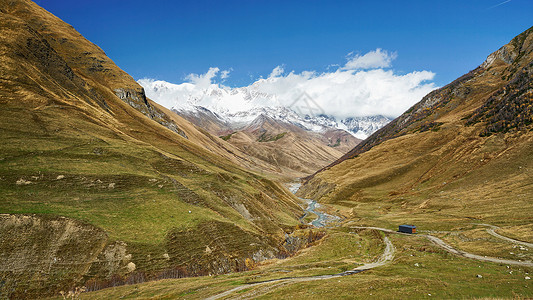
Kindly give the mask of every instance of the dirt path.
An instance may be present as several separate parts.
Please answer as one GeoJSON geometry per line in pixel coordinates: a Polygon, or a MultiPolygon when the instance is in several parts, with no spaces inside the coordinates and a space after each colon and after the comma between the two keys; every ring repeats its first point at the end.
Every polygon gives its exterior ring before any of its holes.
{"type": "Polygon", "coordinates": [[[533,267],[533,262],[529,261],[519,261],[489,257],[473,254],[459,250],[457,250],[438,238],[430,235],[425,235],[428,239],[440,247],[451,253],[464,257],[478,260],[483,261],[495,262],[496,263],[512,265],[518,265],[522,266],[533,267]]]}
{"type": "MultiPolygon", "coordinates": [[[[370,269],[386,265],[393,260],[395,251],[394,247],[388,237],[384,237],[385,249],[383,254],[377,261],[360,266],[352,270],[336,274],[304,277],[288,277],[242,285],[208,298],[213,300],[228,297],[231,299],[251,299],[268,293],[280,287],[299,282],[303,282],[329,279],[356,274],[370,269]],[[238,295],[233,294],[246,289],[251,290],[238,295]]],[[[519,261],[482,256],[455,249],[439,238],[428,234],[418,234],[415,236],[423,236],[439,247],[451,253],[462,257],[501,264],[514,265],[533,267],[533,262],[529,261],[519,261]]],[[[496,237],[508,241],[512,243],[519,244],[533,248],[533,244],[509,238],[501,235],[495,232],[499,227],[488,224],[478,224],[476,225],[487,226],[487,232],[496,237]]],[[[410,234],[402,233],[385,228],[375,227],[352,226],[351,228],[358,229],[370,229],[382,231],[388,233],[401,234],[411,236],[410,234]]]]}
{"type": "Polygon", "coordinates": [[[495,232],[496,229],[500,229],[500,227],[488,224],[476,224],[478,225],[490,227],[486,229],[487,232],[495,237],[508,241],[512,243],[518,244],[529,247],[533,248],[533,243],[524,242],[519,240],[517,240],[507,237],[501,235],[495,232]]]}
{"type": "MultiPolygon", "coordinates": [[[[453,254],[464,257],[478,260],[482,261],[486,261],[504,264],[525,266],[529,267],[533,267],[533,262],[529,261],[520,261],[504,259],[483,256],[470,253],[464,251],[458,250],[449,245],[439,238],[431,235],[423,234],[418,234],[415,236],[421,236],[425,237],[438,246],[447,251],[453,254]]],[[[494,232],[494,228],[499,228],[493,225],[485,224],[477,224],[479,225],[488,226],[492,228],[487,230],[490,234],[492,230],[494,236],[514,243],[526,245],[533,246],[532,244],[508,238],[500,235],[494,232]]],[[[352,227],[350,228],[369,229],[380,230],[389,233],[393,233],[407,235],[411,235],[383,228],[375,227],[352,227]]]]}
{"type": "Polygon", "coordinates": [[[389,238],[385,236],[382,241],[385,243],[385,248],[383,253],[377,261],[359,266],[351,270],[335,274],[303,277],[288,277],[253,283],[242,285],[216,295],[210,297],[205,299],[212,300],[219,299],[231,296],[231,299],[251,299],[270,292],[282,286],[294,283],[329,279],[352,275],[371,269],[386,265],[394,259],[395,249],[389,238]],[[253,288],[250,292],[236,296],[231,294],[247,289],[250,289],[253,288]]]}

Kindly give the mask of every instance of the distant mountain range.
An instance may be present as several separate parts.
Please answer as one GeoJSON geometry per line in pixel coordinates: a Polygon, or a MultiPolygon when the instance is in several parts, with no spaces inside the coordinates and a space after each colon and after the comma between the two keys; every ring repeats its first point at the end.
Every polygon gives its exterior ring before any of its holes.
{"type": "Polygon", "coordinates": [[[218,113],[201,106],[191,106],[186,109],[182,108],[174,108],[173,111],[197,126],[235,146],[241,151],[260,160],[269,167],[265,169],[275,173],[299,177],[308,175],[334,161],[358,144],[361,140],[355,137],[347,131],[336,127],[336,122],[325,117],[303,118],[287,107],[261,107],[235,113],[226,112],[218,113]]]}
{"type": "Polygon", "coordinates": [[[198,89],[192,84],[185,83],[178,85],[163,81],[157,81],[142,79],[137,82],[143,86],[148,97],[160,103],[162,102],[173,103],[172,110],[185,115],[204,113],[208,110],[221,122],[233,128],[239,128],[254,120],[260,115],[264,115],[275,120],[298,126],[306,130],[317,132],[323,132],[333,129],[339,129],[346,130],[359,139],[364,139],[391,121],[393,119],[380,115],[375,116],[351,117],[338,120],[334,117],[324,114],[308,115],[298,114],[293,108],[284,106],[277,100],[276,95],[260,92],[254,89],[253,85],[249,87],[231,88],[212,84],[203,89],[198,89]]]}

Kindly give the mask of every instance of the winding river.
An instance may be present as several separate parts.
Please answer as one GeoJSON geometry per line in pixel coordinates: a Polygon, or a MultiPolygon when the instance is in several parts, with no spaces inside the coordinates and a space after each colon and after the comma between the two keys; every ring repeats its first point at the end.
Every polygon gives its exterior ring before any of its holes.
{"type": "MultiPolygon", "coordinates": [[[[318,228],[322,227],[326,227],[329,223],[335,221],[339,219],[339,217],[331,215],[321,212],[317,210],[321,205],[314,200],[302,198],[298,198],[303,201],[308,205],[304,208],[305,214],[299,219],[302,221],[310,214],[314,214],[318,217],[309,223],[318,228]]],[[[298,191],[301,185],[300,183],[295,183],[289,186],[289,190],[294,194],[298,191]]]]}

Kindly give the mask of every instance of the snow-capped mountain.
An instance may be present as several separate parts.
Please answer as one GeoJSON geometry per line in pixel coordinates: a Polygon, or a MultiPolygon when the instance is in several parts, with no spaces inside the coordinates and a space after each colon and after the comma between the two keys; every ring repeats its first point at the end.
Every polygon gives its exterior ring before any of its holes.
{"type": "Polygon", "coordinates": [[[248,111],[243,111],[235,113],[229,113],[224,116],[230,121],[235,124],[244,125],[256,119],[261,115],[268,117],[272,119],[286,123],[292,124],[307,130],[317,132],[323,132],[328,129],[337,127],[335,122],[325,122],[320,118],[306,116],[302,117],[292,110],[290,108],[278,106],[279,107],[260,107],[252,109],[248,111]]]}
{"type": "MultiPolygon", "coordinates": [[[[289,107],[282,106],[276,95],[258,91],[252,86],[236,88],[231,88],[215,84],[209,84],[203,88],[187,83],[177,85],[163,81],[146,80],[142,79],[137,81],[143,86],[148,97],[163,105],[168,107],[181,114],[186,114],[190,117],[200,118],[200,115],[209,116],[212,122],[234,129],[242,128],[259,116],[263,115],[275,120],[295,125],[307,130],[317,132],[324,132],[333,128],[345,130],[360,139],[364,139],[392,120],[383,116],[351,117],[339,120],[334,117],[323,114],[315,115],[300,115],[289,107]]],[[[195,120],[198,125],[202,120],[195,120]]]]}
{"type": "Polygon", "coordinates": [[[359,138],[364,139],[372,134],[390,122],[393,119],[380,115],[376,116],[358,117],[352,117],[341,120],[340,123],[346,127],[346,130],[350,132],[359,138]]]}
{"type": "Polygon", "coordinates": [[[145,90],[147,96],[165,107],[175,109],[179,111],[194,111],[198,107],[203,107],[221,115],[236,113],[249,110],[260,107],[282,106],[277,100],[276,95],[261,92],[249,87],[231,88],[215,84],[209,84],[205,86],[194,85],[190,83],[174,84],[163,81],[158,81],[142,79],[137,81],[145,90]]]}
{"type": "Polygon", "coordinates": [[[337,121],[334,117],[325,115],[313,116],[306,115],[302,117],[288,107],[259,107],[246,111],[242,111],[235,113],[219,113],[213,112],[204,107],[198,106],[185,109],[172,108],[179,114],[196,115],[202,114],[212,120],[216,118],[216,121],[232,129],[239,129],[248,125],[262,115],[281,122],[295,125],[306,130],[317,132],[324,132],[333,128],[345,130],[360,139],[364,139],[392,120],[383,116],[359,117],[353,117],[344,119],[337,121]]]}

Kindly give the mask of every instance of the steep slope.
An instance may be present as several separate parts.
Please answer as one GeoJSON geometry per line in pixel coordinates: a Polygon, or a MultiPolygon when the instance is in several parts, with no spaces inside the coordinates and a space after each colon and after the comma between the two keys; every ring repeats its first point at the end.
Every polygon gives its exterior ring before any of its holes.
{"type": "Polygon", "coordinates": [[[241,149],[219,137],[221,133],[225,135],[232,132],[225,124],[220,123],[220,119],[210,117],[211,112],[204,114],[183,117],[174,112],[153,102],[149,102],[155,107],[167,115],[186,135],[188,140],[198,145],[211,152],[224,157],[239,165],[259,173],[265,173],[274,178],[285,181],[292,180],[296,175],[289,172],[281,174],[278,168],[266,161],[260,160],[246,153],[245,149],[241,149]],[[213,134],[218,132],[220,134],[213,134]]]}
{"type": "Polygon", "coordinates": [[[409,222],[448,224],[466,220],[482,220],[491,223],[525,224],[530,223],[533,209],[533,124],[533,27],[515,37],[511,42],[489,56],[482,65],[448,85],[425,96],[421,101],[325,169],[311,177],[301,189],[302,195],[338,205],[353,217],[357,217],[368,222],[409,222]]]}
{"type": "Polygon", "coordinates": [[[239,152],[254,157],[257,164],[261,164],[264,171],[280,174],[291,177],[301,177],[309,175],[332,162],[354,147],[360,140],[356,138],[346,131],[327,126],[310,123],[306,125],[321,129],[316,131],[311,130],[290,120],[300,119],[295,113],[286,108],[269,109],[265,108],[257,109],[251,112],[244,112],[234,115],[231,120],[226,120],[217,114],[205,108],[198,107],[193,111],[176,110],[176,113],[198,126],[204,128],[212,134],[218,136],[237,148],[239,152]]]}
{"type": "Polygon", "coordinates": [[[102,50],[85,39],[70,26],[30,1],[0,0],[0,139],[0,235],[0,294],[2,298],[31,298],[52,294],[84,284],[92,289],[159,278],[204,274],[214,274],[245,269],[256,261],[287,254],[282,245],[286,231],[296,224],[301,210],[293,196],[278,184],[242,168],[234,162],[253,163],[232,146],[213,137],[147,99],[142,88],[108,58],[102,50]]]}
{"type": "Polygon", "coordinates": [[[281,122],[264,115],[260,115],[246,127],[222,137],[244,152],[276,167],[280,173],[301,177],[311,173],[326,165],[343,154],[347,147],[354,146],[357,140],[345,131],[332,129],[324,133],[311,132],[291,124],[281,122]]]}

